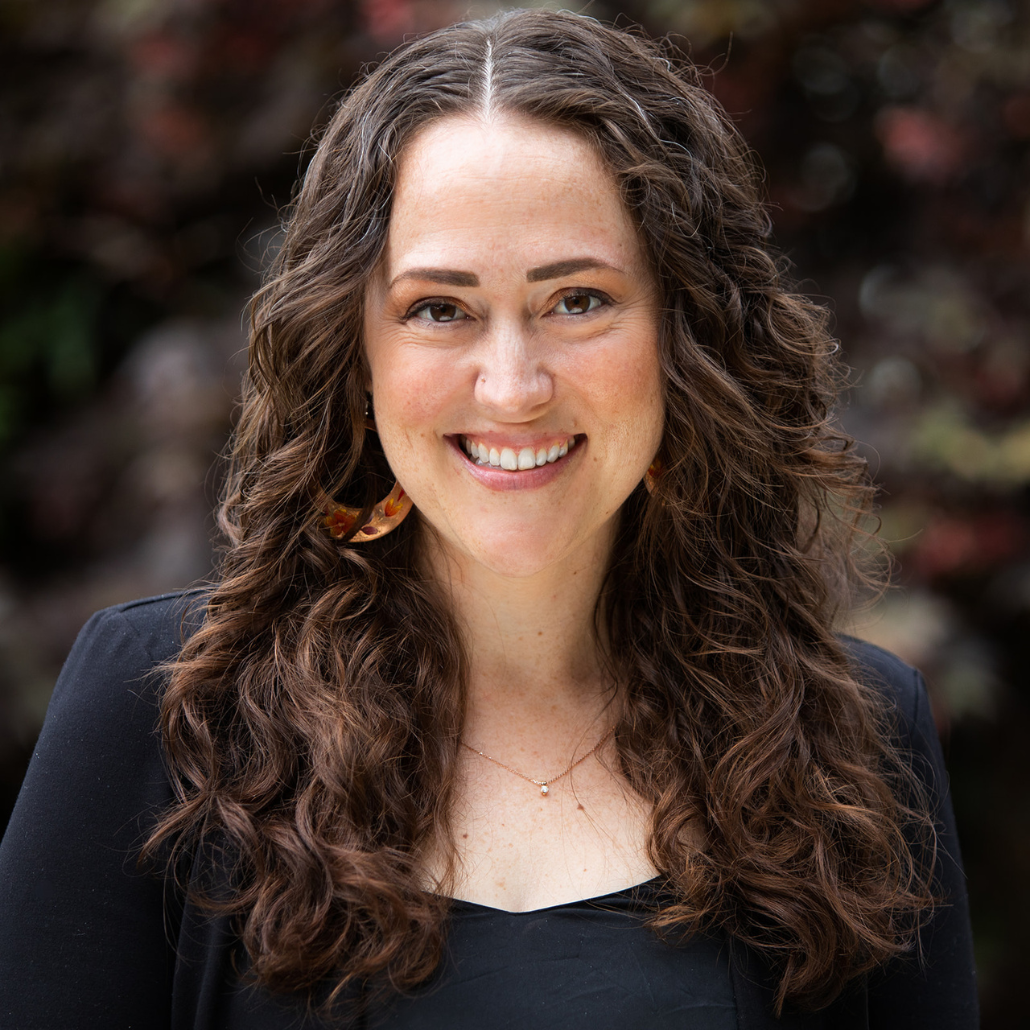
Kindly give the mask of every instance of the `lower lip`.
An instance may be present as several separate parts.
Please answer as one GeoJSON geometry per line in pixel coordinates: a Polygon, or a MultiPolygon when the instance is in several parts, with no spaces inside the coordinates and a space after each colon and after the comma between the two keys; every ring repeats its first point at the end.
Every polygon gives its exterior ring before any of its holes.
{"type": "Polygon", "coordinates": [[[580,451],[585,447],[585,438],[577,436],[575,446],[568,451],[567,455],[545,465],[522,471],[509,471],[490,465],[481,465],[474,463],[464,450],[458,437],[449,437],[451,446],[462,461],[465,468],[477,481],[490,489],[498,491],[510,491],[540,488],[552,482],[563,474],[579,457],[580,451]]]}

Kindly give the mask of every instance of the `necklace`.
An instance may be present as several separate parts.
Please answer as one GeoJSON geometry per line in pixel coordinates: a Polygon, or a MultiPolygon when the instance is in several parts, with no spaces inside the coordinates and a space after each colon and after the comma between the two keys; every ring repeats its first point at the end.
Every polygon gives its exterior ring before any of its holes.
{"type": "Polygon", "coordinates": [[[480,751],[463,741],[460,742],[463,747],[475,754],[497,765],[516,776],[539,787],[542,796],[547,796],[551,785],[570,773],[597,751],[614,735],[614,726],[598,742],[594,747],[580,758],[571,764],[563,771],[546,779],[535,779],[524,774],[502,762],[480,751]]]}

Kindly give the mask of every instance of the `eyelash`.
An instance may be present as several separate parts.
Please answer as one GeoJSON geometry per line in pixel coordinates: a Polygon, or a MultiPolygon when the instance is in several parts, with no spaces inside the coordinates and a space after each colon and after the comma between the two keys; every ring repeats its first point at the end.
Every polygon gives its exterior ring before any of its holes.
{"type": "MultiPolygon", "coordinates": [[[[452,307],[462,314],[466,314],[458,303],[442,298],[432,298],[419,301],[408,310],[404,317],[405,322],[419,317],[419,313],[433,307],[452,307]]],[[[427,318],[420,318],[419,320],[435,324],[450,324],[457,321],[464,321],[466,318],[457,318],[442,322],[427,318]]]]}
{"type": "Polygon", "coordinates": [[[567,312],[565,317],[575,317],[595,311],[612,303],[610,298],[601,291],[592,289],[573,289],[564,293],[558,299],[549,313],[554,313],[554,309],[564,301],[577,297],[586,297],[592,301],[596,299],[600,303],[595,307],[588,307],[586,311],[577,313],[567,312]]]}
{"type": "MultiPolygon", "coordinates": [[[[465,317],[443,321],[427,318],[419,319],[436,325],[446,325],[467,320],[467,314],[458,302],[444,298],[430,298],[420,300],[410,308],[403,318],[406,321],[420,317],[419,313],[431,307],[453,307],[465,317]]],[[[556,314],[555,310],[563,301],[576,297],[585,297],[599,301],[597,307],[590,307],[584,312],[559,314],[559,317],[580,317],[598,310],[612,303],[611,297],[599,290],[593,289],[572,288],[563,293],[555,302],[547,314],[556,314]]]]}

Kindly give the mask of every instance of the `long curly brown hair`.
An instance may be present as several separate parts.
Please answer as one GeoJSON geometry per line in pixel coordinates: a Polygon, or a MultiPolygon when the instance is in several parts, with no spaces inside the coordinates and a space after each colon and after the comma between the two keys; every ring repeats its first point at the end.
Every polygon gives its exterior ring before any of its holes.
{"type": "Polygon", "coordinates": [[[311,992],[319,983],[415,985],[433,972],[441,955],[448,903],[425,889],[424,854],[445,833],[454,790],[468,660],[459,631],[435,585],[420,573],[418,512],[388,538],[360,546],[328,538],[317,501],[327,494],[368,511],[392,481],[376,437],[364,430],[366,368],[361,335],[363,296],[384,249],[399,153],[421,127],[448,114],[490,110],[534,118],[582,134],[601,154],[634,217],[663,299],[660,350],[666,409],[659,486],[653,497],[641,487],[626,501],[597,615],[625,703],[614,735],[622,773],[653,809],[649,854],[678,897],[652,921],[659,931],[718,930],[765,954],[779,974],[776,1004],[825,1005],[851,979],[911,947],[930,901],[930,873],[912,841],[932,835],[930,818],[903,802],[912,785],[890,744],[881,700],[857,678],[833,629],[858,574],[856,539],[872,499],[865,466],[831,420],[840,378],[824,310],[794,293],[768,243],[770,227],[747,146],[690,65],[669,48],[580,16],[525,10],[449,28],[403,45],[346,95],[326,128],[291,209],[281,249],[253,304],[250,361],[220,522],[229,544],[202,623],[171,667],[162,710],[164,741],[179,800],[161,819],[146,852],[182,855],[213,842],[232,859],[232,893],[216,902],[236,915],[254,976],[273,989],[311,992]]]}

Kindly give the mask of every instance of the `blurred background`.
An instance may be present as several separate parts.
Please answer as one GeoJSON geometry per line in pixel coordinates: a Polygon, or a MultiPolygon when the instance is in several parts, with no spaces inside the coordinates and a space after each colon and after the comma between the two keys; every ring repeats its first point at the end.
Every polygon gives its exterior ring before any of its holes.
{"type": "MultiPolygon", "coordinates": [[[[186,585],[210,574],[218,455],[230,427],[246,342],[241,312],[278,233],[277,208],[288,201],[312,132],[359,70],[411,34],[509,5],[394,0],[0,0],[0,744],[0,827],[7,817],[63,658],[83,620],[97,607],[186,585]]],[[[627,0],[570,7],[673,38],[708,70],[708,81],[764,162],[777,237],[808,292],[829,302],[855,381],[841,418],[866,449],[881,484],[883,532],[897,558],[896,589],[862,618],[857,630],[926,670],[951,770],[970,885],[986,1029],[1023,1025],[1020,992],[1029,969],[1021,932],[1030,921],[1030,781],[1026,742],[1030,737],[1030,11],[1027,0],[627,0]]]]}

